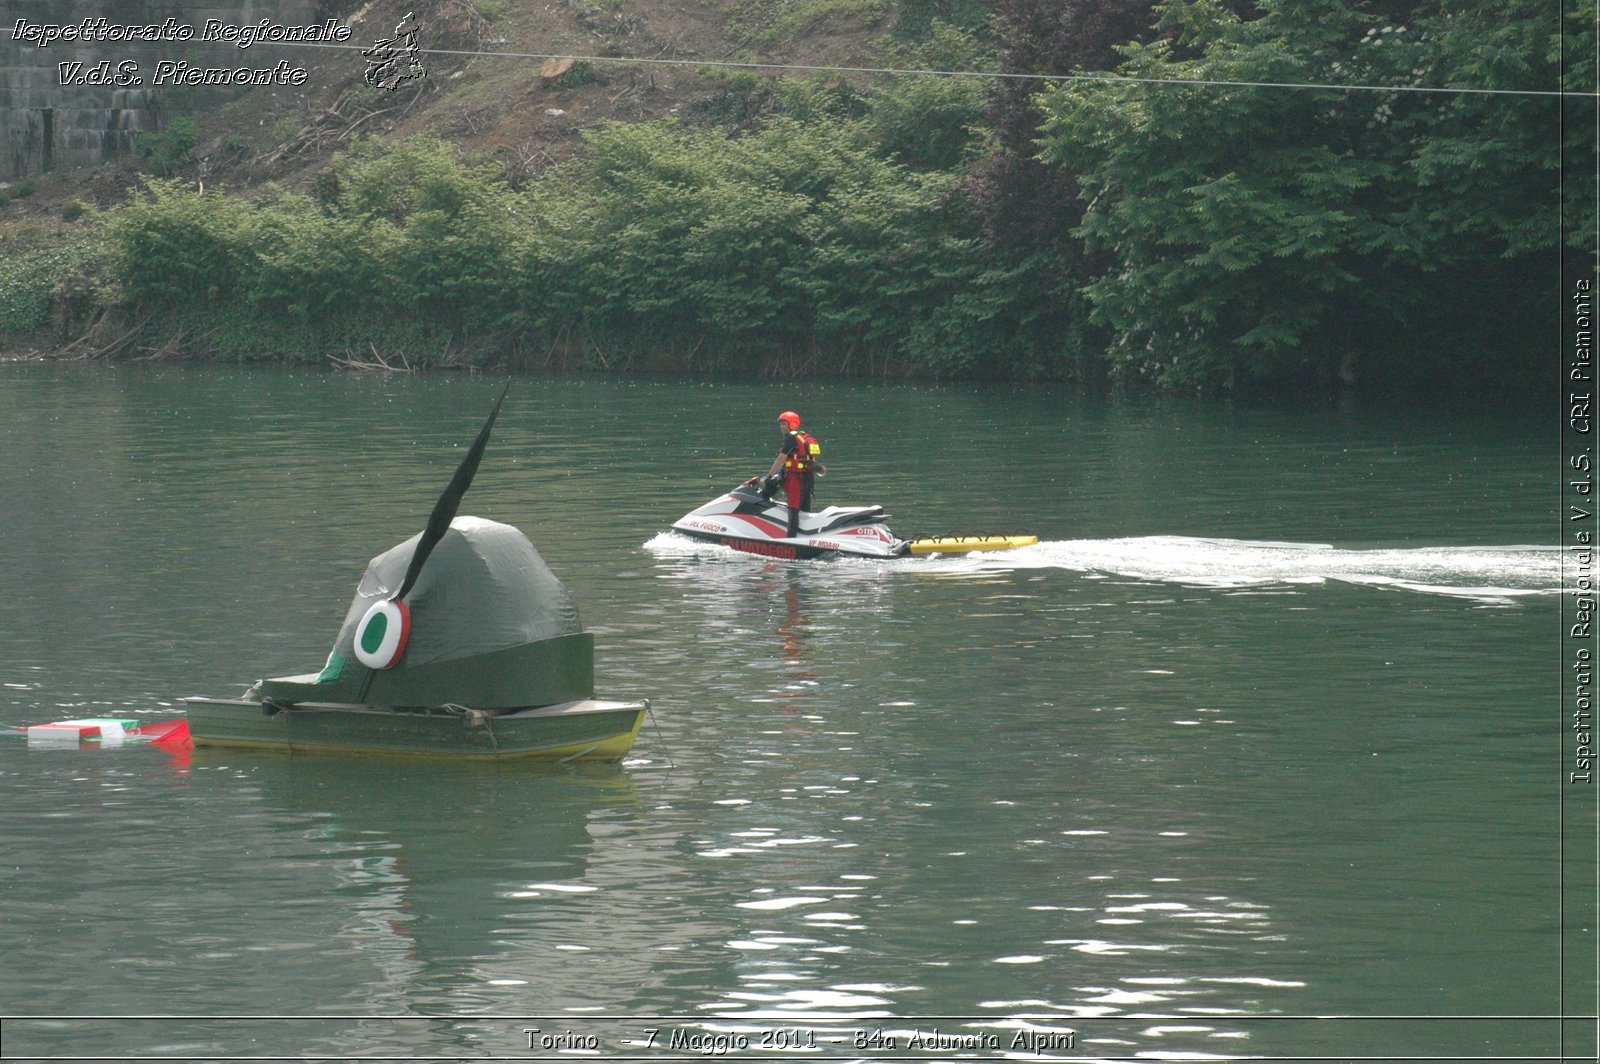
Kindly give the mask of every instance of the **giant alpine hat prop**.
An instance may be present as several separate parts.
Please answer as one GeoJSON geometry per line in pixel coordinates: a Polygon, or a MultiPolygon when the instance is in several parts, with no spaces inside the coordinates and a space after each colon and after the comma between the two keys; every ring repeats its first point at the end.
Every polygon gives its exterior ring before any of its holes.
{"type": "Polygon", "coordinates": [[[422,532],[370,560],[321,674],[260,680],[256,693],[264,701],[283,707],[305,702],[404,707],[459,705],[483,708],[548,705],[593,696],[593,636],[582,629],[575,604],[529,540],[515,527],[457,513],[477,472],[508,389],[507,385],[436,503],[422,532]]]}
{"type": "Polygon", "coordinates": [[[196,745],[477,759],[618,760],[632,747],[649,707],[648,701],[596,700],[594,693],[594,639],[582,629],[574,602],[523,532],[509,525],[457,513],[484,454],[506,392],[502,392],[420,532],[369,561],[322,672],[260,680],[239,698],[189,697],[189,729],[196,745]]]}

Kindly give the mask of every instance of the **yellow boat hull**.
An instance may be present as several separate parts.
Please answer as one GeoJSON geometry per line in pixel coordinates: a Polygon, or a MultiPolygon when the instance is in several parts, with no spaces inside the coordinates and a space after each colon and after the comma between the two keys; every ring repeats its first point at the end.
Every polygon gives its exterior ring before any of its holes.
{"type": "Polygon", "coordinates": [[[1034,535],[975,535],[971,536],[944,536],[912,540],[908,546],[909,553],[917,555],[940,553],[948,554],[1007,550],[1036,544],[1039,538],[1034,535]]]}
{"type": "Polygon", "coordinates": [[[512,712],[480,711],[462,707],[405,709],[347,704],[303,703],[281,708],[251,699],[187,697],[190,730],[195,746],[274,748],[287,751],[496,760],[523,758],[561,761],[621,759],[633,746],[649,707],[648,702],[588,699],[512,712]]]}

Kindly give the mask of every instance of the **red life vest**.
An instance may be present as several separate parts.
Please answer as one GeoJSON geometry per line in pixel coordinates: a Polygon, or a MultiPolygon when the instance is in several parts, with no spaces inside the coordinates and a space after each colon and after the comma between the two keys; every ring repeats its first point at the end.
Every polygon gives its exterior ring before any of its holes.
{"type": "Polygon", "coordinates": [[[820,443],[808,433],[798,430],[793,430],[788,434],[796,440],[796,448],[785,455],[784,468],[786,472],[804,473],[811,472],[821,451],[820,443]]]}

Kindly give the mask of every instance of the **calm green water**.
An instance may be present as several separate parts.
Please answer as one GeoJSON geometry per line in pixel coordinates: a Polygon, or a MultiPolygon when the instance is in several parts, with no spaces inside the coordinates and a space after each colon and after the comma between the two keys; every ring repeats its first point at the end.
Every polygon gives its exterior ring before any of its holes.
{"type": "MultiPolygon", "coordinates": [[[[1258,411],[1175,402],[1098,402],[1051,390],[517,380],[464,511],[521,526],[568,585],[598,643],[601,695],[650,698],[656,710],[631,759],[608,769],[486,768],[140,748],[56,750],[0,740],[0,1014],[125,1018],[7,1020],[4,1055],[562,1057],[565,1045],[654,1059],[676,1031],[680,1057],[725,1044],[816,1040],[815,1055],[924,1060],[936,1036],[998,1040],[1007,1055],[1017,1030],[1076,1033],[1043,1055],[1089,1060],[1230,1054],[1381,1058],[1555,1053],[1559,1028],[1537,1018],[1561,1013],[1560,468],[1550,419],[1501,411],[1258,411]],[[898,534],[1026,529],[1044,542],[1012,556],[809,564],[760,561],[662,534],[672,518],[771,462],[774,414],[798,407],[826,447],[819,503],[882,501],[898,534]],[[528,1026],[570,1041],[528,1049],[528,1026]]],[[[320,665],[367,559],[417,531],[499,388],[484,378],[381,379],[278,371],[0,367],[0,726],[109,713],[171,717],[184,694],[233,694],[254,679],[320,665]]]]}

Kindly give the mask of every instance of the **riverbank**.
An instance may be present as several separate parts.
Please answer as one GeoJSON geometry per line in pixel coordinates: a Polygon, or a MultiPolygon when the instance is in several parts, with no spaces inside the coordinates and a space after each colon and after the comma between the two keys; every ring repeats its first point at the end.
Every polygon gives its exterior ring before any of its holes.
{"type": "MultiPolygon", "coordinates": [[[[1582,226],[1563,228],[1556,169],[1593,148],[1581,123],[1565,148],[1536,133],[1557,104],[1493,77],[1468,93],[1484,27],[1473,18],[1433,20],[1401,50],[1374,51],[1374,17],[1353,8],[1316,35],[1292,11],[1254,19],[1211,11],[1192,64],[1174,61],[1154,22],[1101,29],[1106,55],[1079,54],[1068,27],[1033,23],[1013,13],[925,25],[879,46],[902,73],[865,77],[708,72],[723,90],[667,115],[576,129],[565,155],[534,171],[438,135],[345,136],[295,183],[230,184],[211,175],[144,176],[127,200],[62,209],[53,233],[3,234],[10,253],[0,264],[0,331],[29,347],[88,357],[302,362],[401,368],[474,366],[723,373],[747,376],[1116,381],[1131,386],[1196,393],[1496,390],[1525,382],[1557,335],[1561,300],[1547,285],[1582,226]],[[1375,115],[1318,89],[1355,54],[1373,83],[1429,75],[1450,107],[1397,97],[1375,115]],[[1117,76],[1017,93],[1013,82],[917,75],[914,70],[1002,71],[1022,63],[1071,69],[1095,61],[1117,76]],[[1308,83],[1219,95],[1215,84],[1263,79],[1288,49],[1308,83]],[[1293,142],[1265,148],[1242,129],[1294,130],[1293,142]],[[1171,93],[1174,79],[1208,91],[1171,93]]],[[[1579,222],[1595,207],[1574,184],[1564,205],[1579,222]]],[[[1546,74],[1549,58],[1534,50],[1525,57],[1546,74]]],[[[1530,5],[1522,29],[1545,25],[1530,5]]]]}

